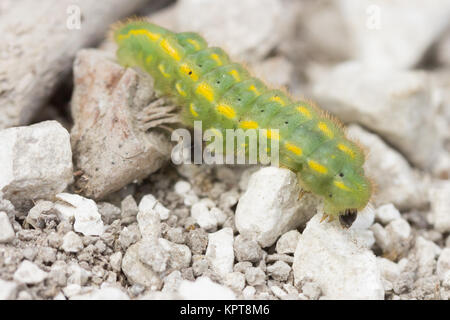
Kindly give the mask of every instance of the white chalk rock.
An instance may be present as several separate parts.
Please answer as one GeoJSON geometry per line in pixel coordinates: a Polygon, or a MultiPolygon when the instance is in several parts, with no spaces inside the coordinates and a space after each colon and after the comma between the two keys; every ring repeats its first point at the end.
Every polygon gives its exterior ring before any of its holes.
{"type": "Polygon", "coordinates": [[[385,290],[392,290],[394,284],[400,276],[401,272],[401,268],[400,267],[397,263],[393,262],[392,261],[385,258],[379,257],[377,257],[377,262],[383,279],[384,285],[385,290]]]}
{"type": "Polygon", "coordinates": [[[63,238],[63,242],[61,246],[61,249],[68,253],[76,253],[82,250],[84,246],[83,245],[82,239],[74,232],[73,231],[69,231],[69,232],[65,234],[63,238]]]}
{"type": "Polygon", "coordinates": [[[300,237],[300,233],[296,230],[292,230],[283,234],[277,242],[276,247],[276,251],[281,254],[292,254],[294,253],[300,237]]]}
{"type": "Polygon", "coordinates": [[[274,264],[267,266],[267,274],[273,278],[274,280],[281,281],[285,281],[288,279],[291,269],[291,268],[286,262],[282,261],[276,261],[274,264]]]}
{"type": "Polygon", "coordinates": [[[162,290],[164,292],[169,292],[176,293],[180,284],[183,279],[183,278],[180,271],[176,270],[177,271],[173,271],[164,278],[164,286],[162,290]]]}
{"type": "Polygon", "coordinates": [[[25,259],[19,266],[13,276],[14,280],[20,283],[29,284],[37,284],[41,282],[47,278],[48,274],[40,269],[36,264],[25,259]]]}
{"type": "Polygon", "coordinates": [[[240,272],[231,272],[226,275],[224,279],[224,284],[237,292],[241,292],[244,289],[245,285],[245,275],[240,272]]]}
{"type": "Polygon", "coordinates": [[[0,212],[0,243],[7,243],[12,241],[15,237],[15,233],[12,227],[8,217],[6,213],[4,212],[0,212]]]}
{"type": "Polygon", "coordinates": [[[144,196],[139,204],[139,211],[145,212],[144,211],[154,210],[159,216],[161,220],[167,220],[169,216],[170,212],[170,210],[164,207],[153,195],[149,194],[144,196]]]}
{"type": "Polygon", "coordinates": [[[175,193],[182,196],[188,194],[191,190],[192,188],[190,183],[186,181],[180,180],[175,184],[174,189],[175,193]]]}
{"type": "Polygon", "coordinates": [[[363,210],[359,211],[355,220],[352,224],[350,228],[353,230],[359,229],[360,230],[369,228],[373,223],[375,219],[375,212],[371,206],[366,206],[363,210]]]}
{"type": "Polygon", "coordinates": [[[444,140],[435,124],[435,120],[438,115],[438,103],[434,101],[430,85],[431,79],[424,71],[398,71],[373,69],[356,62],[345,62],[319,75],[314,81],[313,91],[319,105],[336,115],[345,122],[357,122],[377,133],[401,151],[412,163],[421,168],[433,171],[437,160],[448,155],[443,146],[444,140]]]}
{"type": "Polygon", "coordinates": [[[320,3],[316,1],[307,2],[297,1],[292,1],[293,4],[297,4],[298,10],[293,12],[296,16],[296,23],[294,28],[290,28],[289,33],[289,39],[281,43],[277,51],[279,51],[296,65],[310,65],[311,62],[316,63],[331,63],[339,61],[347,60],[351,57],[353,48],[352,39],[348,34],[348,31],[342,16],[337,7],[335,1],[330,1],[326,3],[320,3]]]}
{"type": "Polygon", "coordinates": [[[155,204],[147,197],[145,201],[143,198],[139,205],[139,210],[137,216],[137,220],[139,228],[142,238],[147,239],[151,239],[155,241],[160,236],[161,230],[161,226],[160,215],[155,211],[153,205],[155,204]]]}
{"type": "Polygon", "coordinates": [[[439,37],[449,24],[450,18],[450,3],[445,0],[432,1],[432,5],[421,0],[380,0],[376,1],[366,0],[359,1],[345,0],[337,3],[350,32],[350,36],[354,41],[358,59],[377,68],[393,69],[398,68],[409,68],[418,63],[428,49],[439,37]]]}
{"type": "MultiPolygon", "coordinates": [[[[198,197],[192,187],[190,183],[183,180],[179,180],[175,185],[174,188],[174,192],[184,199],[184,204],[187,206],[191,206],[199,201],[198,197]]],[[[190,170],[197,171],[201,169],[192,164],[181,164],[183,165],[177,166],[177,170],[182,176],[185,172],[190,170]]],[[[196,172],[191,175],[189,173],[188,177],[192,178],[192,179],[198,175],[198,172],[196,172]]]]}
{"type": "Polygon", "coordinates": [[[299,201],[300,188],[298,184],[296,175],[291,170],[272,167],[266,167],[259,170],[251,176],[248,186],[246,191],[239,201],[236,211],[235,219],[236,227],[242,235],[255,239],[263,247],[267,247],[273,244],[281,234],[296,228],[309,219],[315,212],[319,200],[311,194],[305,194],[299,201]]]}
{"type": "Polygon", "coordinates": [[[152,268],[152,270],[159,273],[163,272],[167,269],[167,265],[169,258],[169,250],[165,250],[158,242],[153,239],[149,240],[143,239],[145,240],[139,241],[139,250],[138,252],[140,261],[144,263],[148,266],[152,268]]]}
{"type": "Polygon", "coordinates": [[[103,222],[102,220],[96,204],[94,201],[75,194],[61,193],[55,197],[65,203],[56,203],[55,207],[60,213],[64,220],[73,216],[75,220],[74,227],[75,231],[79,232],[87,236],[98,236],[103,234],[104,228],[103,222]]]}
{"type": "Polygon", "coordinates": [[[436,271],[436,272],[438,276],[441,281],[445,281],[448,276],[448,274],[450,271],[450,248],[445,248],[445,249],[441,251],[441,253],[437,262],[436,271]]]}
{"type": "MultiPolygon", "coordinates": [[[[227,221],[228,217],[228,215],[222,210],[216,207],[214,207],[210,209],[210,211],[215,217],[217,221],[217,224],[221,226],[227,221]]],[[[236,202],[237,204],[237,200],[236,198],[236,202]]]]}
{"type": "Polygon", "coordinates": [[[202,228],[208,231],[211,231],[216,229],[218,224],[217,217],[214,213],[214,212],[210,210],[205,202],[198,202],[194,204],[193,204],[191,208],[191,215],[194,219],[197,224],[202,228]]]}
{"type": "Polygon", "coordinates": [[[435,184],[431,187],[428,194],[430,199],[431,205],[431,214],[429,217],[434,226],[437,231],[444,233],[450,231],[450,181],[446,180],[435,184]]]}
{"type": "Polygon", "coordinates": [[[0,192],[3,192],[3,198],[10,200],[14,203],[28,199],[50,199],[56,194],[63,191],[72,180],[72,156],[69,133],[57,121],[46,121],[31,126],[10,128],[0,131],[0,185],[0,192]]]}
{"type": "Polygon", "coordinates": [[[79,286],[85,286],[88,280],[92,275],[92,272],[89,271],[83,268],[76,262],[72,262],[68,265],[67,269],[67,273],[69,274],[67,281],[68,284],[75,284],[79,286]]]}
{"type": "Polygon", "coordinates": [[[0,280],[0,301],[5,300],[14,300],[18,289],[18,284],[12,281],[5,281],[1,279],[0,280]]]}
{"type": "Polygon", "coordinates": [[[378,220],[385,225],[396,219],[400,219],[401,217],[400,213],[394,205],[390,203],[390,204],[383,205],[379,207],[375,210],[376,219],[378,220]]]}
{"type": "Polygon", "coordinates": [[[417,171],[413,170],[409,164],[400,153],[390,147],[381,139],[376,135],[367,131],[356,125],[350,125],[347,132],[349,137],[353,137],[368,150],[368,156],[364,165],[365,172],[373,179],[377,187],[377,191],[374,196],[373,202],[377,206],[390,203],[394,204],[398,209],[406,209],[424,206],[427,201],[424,183],[422,178],[417,171]]]}
{"type": "MultiPolygon", "coordinates": [[[[442,282],[442,286],[445,288],[450,289],[450,271],[447,271],[444,275],[442,282]]],[[[450,299],[450,294],[449,297],[450,299]]]]}
{"type": "Polygon", "coordinates": [[[63,293],[65,297],[70,299],[72,297],[81,294],[82,290],[81,286],[77,284],[68,284],[67,286],[62,289],[63,293]]]}
{"type": "Polygon", "coordinates": [[[107,202],[101,202],[97,204],[98,209],[104,223],[108,225],[112,224],[114,221],[121,218],[121,209],[118,207],[114,205],[107,202]]]}
{"type": "Polygon", "coordinates": [[[246,286],[242,292],[242,296],[246,299],[253,299],[256,293],[256,289],[252,286],[246,286]]]}
{"type": "Polygon", "coordinates": [[[254,70],[256,78],[265,79],[267,84],[273,87],[286,87],[291,85],[292,77],[294,70],[294,66],[292,62],[283,56],[274,56],[266,59],[257,65],[258,66],[254,70]]]}
{"type": "Polygon", "coordinates": [[[233,245],[234,241],[233,234],[233,230],[230,228],[224,228],[216,232],[208,235],[208,246],[206,252],[206,256],[213,270],[219,274],[223,276],[233,271],[234,255],[233,245]]]}
{"type": "Polygon", "coordinates": [[[243,1],[237,0],[220,1],[198,0],[182,0],[177,3],[175,10],[175,17],[178,23],[177,29],[201,32],[209,43],[227,48],[231,56],[242,56],[248,61],[259,59],[263,57],[282,40],[295,17],[285,6],[290,7],[288,3],[282,3],[276,0],[243,1]]]}
{"type": "Polygon", "coordinates": [[[353,235],[354,231],[343,229],[337,221],[329,223],[320,223],[321,214],[317,214],[308,223],[299,241],[294,257],[293,269],[295,282],[299,283],[308,279],[320,285],[322,291],[327,299],[384,299],[384,290],[380,272],[375,255],[368,249],[358,242],[358,238],[353,235]]]}
{"type": "Polygon", "coordinates": [[[120,272],[121,269],[122,259],[123,256],[121,251],[117,251],[119,252],[116,252],[109,257],[109,261],[111,266],[114,271],[119,272],[120,272]]]}
{"type": "Polygon", "coordinates": [[[441,281],[444,281],[445,278],[447,273],[450,272],[450,248],[446,248],[441,251],[441,252],[437,262],[437,266],[436,271],[441,281]]]}
{"type": "Polygon", "coordinates": [[[163,250],[167,252],[169,257],[168,260],[168,267],[173,269],[178,270],[189,267],[191,260],[192,253],[187,245],[173,243],[163,238],[159,238],[158,243],[163,249],[163,250]]]}
{"type": "Polygon", "coordinates": [[[53,202],[48,201],[44,200],[38,200],[35,204],[33,208],[30,209],[27,216],[26,217],[26,222],[31,225],[36,229],[45,227],[45,216],[54,213],[54,206],[53,202]]]}
{"type": "Polygon", "coordinates": [[[3,196],[1,192],[0,193],[0,211],[2,211],[9,215],[13,215],[12,216],[16,214],[16,211],[14,206],[9,200],[5,199],[3,199],[3,196]]]}
{"type": "Polygon", "coordinates": [[[184,280],[181,283],[178,290],[178,294],[180,295],[181,299],[190,300],[235,300],[236,297],[232,290],[226,287],[213,282],[207,277],[198,277],[195,282],[184,280]]]}
{"type": "Polygon", "coordinates": [[[388,223],[385,228],[380,223],[375,223],[371,228],[377,244],[383,251],[384,255],[391,257],[391,259],[395,259],[402,256],[406,254],[408,249],[409,249],[410,243],[412,237],[411,232],[411,228],[409,224],[405,219],[401,218],[397,218],[388,223]]]}
{"type": "Polygon", "coordinates": [[[131,284],[138,284],[149,288],[152,290],[159,290],[162,286],[162,281],[159,275],[150,268],[140,261],[139,256],[139,247],[140,243],[132,244],[127,250],[122,260],[122,270],[131,284]]]}
{"type": "Polygon", "coordinates": [[[437,262],[436,259],[441,253],[442,249],[432,241],[426,239],[421,236],[416,238],[415,247],[415,257],[418,265],[417,272],[417,278],[427,277],[431,276],[435,271],[437,262]]]}
{"type": "Polygon", "coordinates": [[[394,241],[403,241],[408,240],[411,234],[411,228],[408,222],[404,219],[400,218],[401,219],[396,219],[392,221],[386,226],[386,230],[390,236],[394,241]]]}
{"type": "Polygon", "coordinates": [[[120,233],[119,238],[119,242],[122,248],[125,249],[129,247],[130,245],[135,243],[141,239],[142,237],[137,224],[133,223],[127,227],[124,227],[120,233]]]}

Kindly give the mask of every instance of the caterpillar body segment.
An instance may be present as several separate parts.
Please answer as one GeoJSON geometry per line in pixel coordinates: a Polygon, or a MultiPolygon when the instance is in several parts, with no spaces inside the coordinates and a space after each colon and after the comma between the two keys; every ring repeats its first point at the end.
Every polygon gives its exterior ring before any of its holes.
{"type": "Polygon", "coordinates": [[[114,38],[118,45],[117,58],[121,65],[143,69],[153,77],[158,94],[170,97],[177,105],[184,106],[180,112],[181,123],[191,128],[195,121],[202,121],[202,129],[216,129],[225,136],[226,129],[267,129],[269,139],[278,139],[280,151],[280,165],[296,172],[301,185],[306,191],[310,191],[324,199],[324,212],[331,217],[339,217],[342,224],[348,226],[356,216],[356,212],[366,206],[371,196],[372,188],[363,171],[364,157],[363,151],[353,142],[346,138],[343,128],[312,104],[306,101],[295,101],[283,91],[268,88],[264,83],[254,77],[241,65],[232,61],[222,49],[208,46],[205,40],[197,34],[188,32],[176,33],[144,21],[132,21],[115,27],[114,38]],[[278,134],[272,134],[272,129],[278,129],[278,134]]]}

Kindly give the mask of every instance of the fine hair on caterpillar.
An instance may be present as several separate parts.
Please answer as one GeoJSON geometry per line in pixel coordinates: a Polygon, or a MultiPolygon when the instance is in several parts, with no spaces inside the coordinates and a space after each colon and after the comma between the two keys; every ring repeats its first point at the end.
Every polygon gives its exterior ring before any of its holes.
{"type": "MultiPolygon", "coordinates": [[[[200,35],[190,32],[175,33],[157,25],[141,20],[130,20],[115,26],[112,36],[118,45],[117,58],[121,65],[141,69],[153,78],[155,91],[159,97],[163,97],[179,108],[173,109],[156,106],[146,113],[146,129],[179,123],[192,130],[196,122],[200,121],[204,132],[214,145],[214,155],[221,154],[221,146],[226,156],[239,156],[235,149],[244,147],[239,153],[250,157],[254,143],[261,154],[270,153],[276,143],[279,166],[291,170],[297,174],[299,184],[303,190],[313,193],[323,199],[325,216],[339,219],[344,228],[350,226],[359,211],[367,206],[373,191],[372,183],[364,173],[363,165],[365,161],[364,151],[353,141],[347,138],[345,130],[339,121],[306,99],[295,100],[284,90],[270,88],[263,82],[255,77],[242,65],[233,61],[223,49],[216,47],[210,47],[200,35]],[[248,135],[234,147],[235,135],[227,138],[227,130],[248,135]],[[249,144],[251,130],[256,136],[265,138],[249,144]],[[226,148],[227,144],[234,146],[226,148]]],[[[258,156],[258,162],[262,162],[262,157],[258,156]]]]}

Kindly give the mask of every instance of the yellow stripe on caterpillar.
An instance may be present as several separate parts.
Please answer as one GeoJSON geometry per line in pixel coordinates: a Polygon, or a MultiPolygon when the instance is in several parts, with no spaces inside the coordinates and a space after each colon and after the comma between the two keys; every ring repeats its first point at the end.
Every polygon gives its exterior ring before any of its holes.
{"type": "Polygon", "coordinates": [[[128,38],[132,35],[146,35],[150,40],[155,41],[161,38],[161,35],[151,32],[145,29],[139,29],[137,30],[131,30],[125,35],[119,35],[119,40],[122,40],[128,38]]]}
{"type": "Polygon", "coordinates": [[[218,112],[227,117],[228,118],[232,119],[234,118],[236,114],[234,109],[230,106],[225,104],[218,104],[216,108],[218,112]]]}
{"type": "Polygon", "coordinates": [[[286,142],[285,145],[286,149],[287,149],[291,152],[297,155],[301,155],[302,153],[302,149],[299,147],[295,145],[288,142],[286,142]]]}
{"type": "Polygon", "coordinates": [[[195,50],[197,50],[197,51],[201,49],[201,47],[196,40],[191,39],[187,39],[187,42],[194,46],[195,50]]]}
{"type": "Polygon", "coordinates": [[[170,76],[170,74],[166,72],[164,66],[161,64],[159,64],[158,67],[159,70],[164,77],[169,78],[170,76]]]}
{"type": "Polygon", "coordinates": [[[197,81],[198,80],[198,76],[194,71],[192,68],[190,68],[188,64],[184,63],[182,65],[181,63],[180,70],[181,72],[189,76],[193,81],[197,81]]]}
{"type": "Polygon", "coordinates": [[[180,83],[178,81],[175,85],[176,89],[181,96],[186,97],[187,95],[186,91],[184,91],[180,83]]]}
{"type": "Polygon", "coordinates": [[[334,136],[333,132],[331,131],[325,122],[319,122],[318,125],[319,130],[323,132],[328,138],[332,139],[334,136]]]}
{"type": "Polygon", "coordinates": [[[343,190],[347,191],[351,191],[351,189],[345,185],[342,181],[336,181],[336,180],[332,183],[334,183],[334,185],[343,190]]]}
{"type": "Polygon", "coordinates": [[[189,109],[191,113],[194,117],[198,117],[198,114],[195,110],[195,106],[192,102],[191,104],[190,102],[189,109]]]}
{"type": "Polygon", "coordinates": [[[269,101],[271,101],[279,103],[283,106],[287,105],[286,104],[285,102],[281,97],[277,96],[274,96],[270,98],[269,101]]]}
{"type": "Polygon", "coordinates": [[[308,163],[309,167],[313,170],[317,172],[322,174],[326,174],[328,171],[328,169],[324,166],[313,160],[309,160],[308,163]]]}
{"type": "Polygon", "coordinates": [[[241,80],[239,73],[234,69],[230,71],[229,74],[232,75],[234,79],[238,82],[241,80]]]}
{"type": "Polygon", "coordinates": [[[352,158],[356,157],[355,156],[355,155],[354,151],[350,149],[350,148],[345,145],[340,143],[340,144],[337,145],[338,149],[339,149],[350,156],[352,158]]]}
{"type": "Polygon", "coordinates": [[[222,65],[222,62],[220,58],[217,54],[213,53],[210,57],[214,60],[215,60],[219,67],[220,66],[222,65]]]}
{"type": "Polygon", "coordinates": [[[302,106],[298,107],[297,108],[297,109],[301,114],[310,119],[312,118],[312,116],[310,112],[306,107],[302,106]]]}
{"type": "Polygon", "coordinates": [[[251,85],[249,88],[249,90],[253,91],[256,95],[260,95],[260,93],[254,85],[251,85]]]}
{"type": "Polygon", "coordinates": [[[243,120],[240,124],[240,127],[244,129],[257,129],[258,127],[258,123],[254,121],[248,120],[244,121],[243,120]]]}
{"type": "Polygon", "coordinates": [[[171,45],[167,39],[163,39],[160,43],[160,45],[167,54],[177,61],[180,61],[181,59],[180,55],[179,54],[175,48],[171,45]]]}
{"type": "Polygon", "coordinates": [[[204,97],[209,101],[212,102],[214,99],[214,94],[213,90],[211,86],[205,82],[201,82],[197,87],[196,92],[200,95],[204,97]]]}

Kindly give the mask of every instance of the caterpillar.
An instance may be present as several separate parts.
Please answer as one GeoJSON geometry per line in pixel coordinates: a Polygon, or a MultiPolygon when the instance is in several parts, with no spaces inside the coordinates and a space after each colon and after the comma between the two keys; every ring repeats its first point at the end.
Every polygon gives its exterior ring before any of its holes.
{"type": "Polygon", "coordinates": [[[176,105],[182,106],[180,113],[181,123],[188,127],[192,127],[194,121],[201,120],[204,129],[215,128],[219,130],[232,129],[278,129],[278,134],[268,137],[279,141],[279,158],[280,166],[290,169],[297,175],[300,186],[307,192],[311,192],[323,198],[325,216],[331,220],[338,217],[342,226],[349,227],[356,218],[357,212],[365,208],[371,198],[372,188],[370,180],[365,176],[363,166],[365,159],[364,153],[357,143],[347,138],[343,126],[311,102],[302,100],[296,102],[283,90],[269,88],[260,80],[254,77],[241,64],[233,62],[223,49],[216,47],[210,47],[200,35],[191,32],[175,33],[157,25],[145,21],[133,20],[113,26],[113,37],[118,46],[116,54],[120,64],[126,67],[138,67],[152,76],[156,92],[160,95],[170,97],[176,105]]]}

